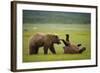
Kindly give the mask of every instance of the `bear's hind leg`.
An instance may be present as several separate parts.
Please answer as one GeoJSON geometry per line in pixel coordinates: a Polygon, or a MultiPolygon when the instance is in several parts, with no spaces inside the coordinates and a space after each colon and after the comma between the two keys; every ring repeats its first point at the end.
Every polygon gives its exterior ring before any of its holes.
{"type": "Polygon", "coordinates": [[[31,54],[29,55],[36,54],[36,50],[37,48],[33,46],[30,46],[29,49],[29,54],[31,54]]]}
{"type": "Polygon", "coordinates": [[[82,46],[80,45],[82,44],[77,44],[78,47],[82,46]]]}
{"type": "Polygon", "coordinates": [[[84,47],[80,49],[79,52],[80,53],[81,53],[87,49],[84,47]]]}

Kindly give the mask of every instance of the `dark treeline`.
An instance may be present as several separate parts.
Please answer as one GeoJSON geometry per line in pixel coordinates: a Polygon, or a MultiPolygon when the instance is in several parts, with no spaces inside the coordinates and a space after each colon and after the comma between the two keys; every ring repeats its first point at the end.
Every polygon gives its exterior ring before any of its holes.
{"type": "Polygon", "coordinates": [[[51,11],[43,11],[29,10],[23,10],[23,23],[26,23],[39,24],[37,23],[41,24],[39,23],[44,24],[48,24],[46,23],[51,24],[55,24],[53,23],[58,24],[90,24],[91,20],[90,22],[91,18],[91,17],[90,13],[83,13],[69,12],[65,12],[51,11]]]}

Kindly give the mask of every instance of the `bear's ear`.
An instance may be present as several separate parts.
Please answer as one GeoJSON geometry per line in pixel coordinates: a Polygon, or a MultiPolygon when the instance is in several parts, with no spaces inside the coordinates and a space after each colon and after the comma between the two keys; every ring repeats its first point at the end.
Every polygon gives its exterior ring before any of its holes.
{"type": "Polygon", "coordinates": [[[58,38],[58,36],[56,35],[53,37],[58,38]]]}
{"type": "Polygon", "coordinates": [[[59,38],[56,34],[54,37],[55,39],[59,39],[59,38]]]}
{"type": "Polygon", "coordinates": [[[56,36],[55,34],[55,38],[58,38],[57,34],[56,36]]]}

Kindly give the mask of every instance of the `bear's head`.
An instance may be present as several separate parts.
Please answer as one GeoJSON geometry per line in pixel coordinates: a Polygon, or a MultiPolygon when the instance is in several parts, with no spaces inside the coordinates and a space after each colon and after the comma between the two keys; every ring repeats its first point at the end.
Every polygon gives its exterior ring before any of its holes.
{"type": "Polygon", "coordinates": [[[52,42],[57,44],[61,44],[59,37],[57,35],[53,35],[52,38],[52,42]]]}

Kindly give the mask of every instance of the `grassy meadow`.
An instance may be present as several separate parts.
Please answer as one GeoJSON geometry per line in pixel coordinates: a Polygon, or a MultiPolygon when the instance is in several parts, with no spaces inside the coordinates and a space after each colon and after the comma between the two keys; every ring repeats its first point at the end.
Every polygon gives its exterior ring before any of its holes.
{"type": "Polygon", "coordinates": [[[90,59],[91,57],[91,39],[90,41],[91,37],[90,24],[43,24],[41,25],[40,23],[38,24],[33,23],[35,24],[30,23],[32,24],[28,23],[24,23],[23,32],[23,62],[33,62],[48,61],[59,61],[63,60],[61,61],[66,60],[66,61],[69,60],[77,60],[90,59]],[[58,38],[62,38],[65,39],[65,34],[69,34],[70,36],[70,41],[74,44],[76,44],[81,43],[82,45],[82,46],[86,47],[86,50],[81,54],[64,54],[64,53],[63,49],[64,45],[61,41],[61,44],[60,45],[56,45],[55,43],[55,49],[57,54],[55,54],[55,55],[50,52],[50,51],[49,49],[48,55],[44,55],[43,48],[42,46],[39,50],[39,53],[36,55],[29,55],[29,49],[28,45],[29,39],[32,35],[36,34],[37,32],[46,33],[46,34],[49,33],[56,34],[60,37],[58,38]]]}

